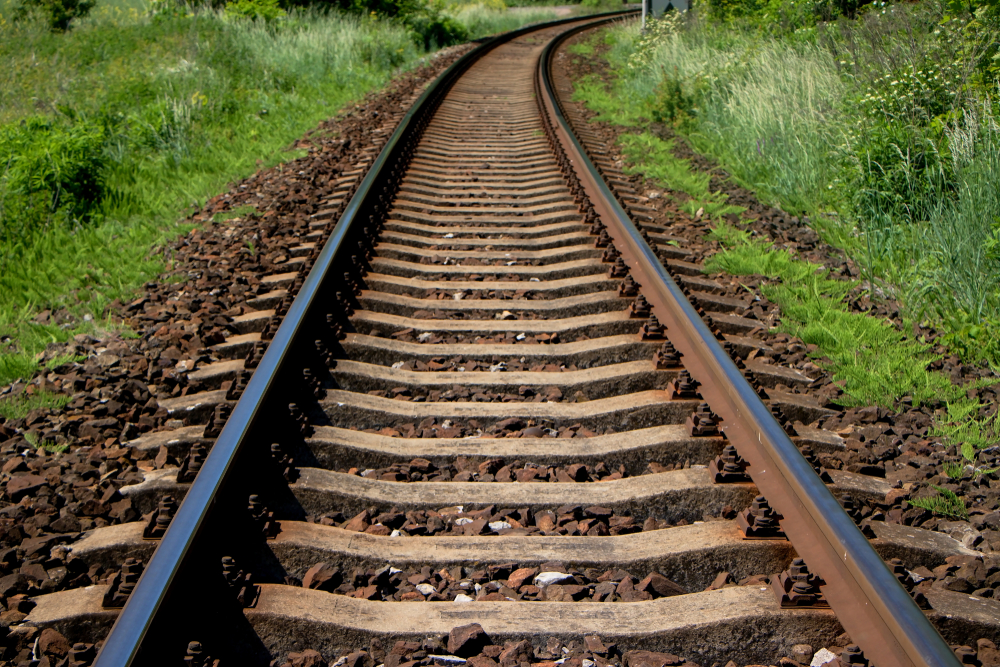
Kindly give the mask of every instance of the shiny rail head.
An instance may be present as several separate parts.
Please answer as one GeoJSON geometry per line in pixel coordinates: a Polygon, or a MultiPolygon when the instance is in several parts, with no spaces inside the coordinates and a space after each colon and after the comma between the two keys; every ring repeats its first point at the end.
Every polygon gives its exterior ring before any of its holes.
{"type": "Polygon", "coordinates": [[[199,550],[195,543],[206,538],[204,531],[214,511],[218,511],[220,494],[231,480],[237,461],[255,429],[265,421],[268,400],[280,400],[282,389],[282,374],[299,340],[308,340],[309,320],[322,288],[352,252],[347,247],[367,221],[367,212],[377,204],[378,186],[385,180],[409,137],[420,130],[419,125],[458,77],[479,58],[497,46],[522,35],[556,26],[634,14],[635,9],[583,17],[574,17],[523,28],[491,38],[457,60],[428,87],[403,118],[357,189],[278,328],[191,487],[114,625],[94,663],[95,667],[117,667],[173,664],[184,655],[170,655],[160,646],[144,646],[149,636],[158,639],[169,635],[174,619],[166,618],[168,606],[185,604],[184,599],[199,599],[201,595],[188,589],[199,584],[184,580],[186,575],[198,579],[191,564],[199,550]]]}

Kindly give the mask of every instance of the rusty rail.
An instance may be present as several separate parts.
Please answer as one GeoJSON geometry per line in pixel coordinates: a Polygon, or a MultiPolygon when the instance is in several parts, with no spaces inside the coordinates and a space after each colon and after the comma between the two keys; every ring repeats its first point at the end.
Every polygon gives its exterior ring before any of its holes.
{"type": "Polygon", "coordinates": [[[877,667],[959,667],[957,658],[808,463],[695,310],[621,206],[574,133],[561,108],[551,80],[551,57],[560,43],[592,25],[571,29],[550,44],[540,59],[536,83],[539,99],[599,216],[614,223],[607,230],[660,322],[668,327],[671,342],[684,354],[685,366],[701,384],[701,394],[726,425],[723,433],[749,464],[748,473],[769,502],[784,518],[781,525],[801,557],[828,583],[823,591],[846,631],[877,667]]]}

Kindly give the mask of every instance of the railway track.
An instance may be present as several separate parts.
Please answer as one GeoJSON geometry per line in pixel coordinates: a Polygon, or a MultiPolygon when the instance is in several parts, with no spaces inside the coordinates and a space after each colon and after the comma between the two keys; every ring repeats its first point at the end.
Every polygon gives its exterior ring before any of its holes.
{"type": "MultiPolygon", "coordinates": [[[[185,464],[146,473],[143,483],[121,489],[150,520],[93,530],[71,548],[77,559],[123,569],[110,584],[38,596],[26,622],[56,628],[72,641],[91,641],[112,627],[95,665],[263,665],[309,648],[350,667],[450,664],[489,658],[510,665],[566,658],[578,665],[646,664],[774,664],[798,645],[831,646],[845,630],[855,644],[841,662],[893,665],[957,665],[948,643],[997,632],[986,612],[969,611],[960,594],[927,594],[922,611],[882,558],[899,558],[898,573],[967,553],[946,536],[874,522],[862,533],[836,497],[884,498],[885,481],[841,472],[821,478],[798,448],[835,449],[837,437],[806,426],[821,408],[790,394],[760,389],[788,379],[778,370],[740,368],[753,341],[742,335],[748,326],[669,242],[669,229],[631,221],[642,217],[625,178],[599,144],[560,105],[570,85],[550,68],[565,37],[609,18],[567,20],[490,40],[458,61],[417,100],[369,168],[329,201],[299,253],[309,260],[299,273],[276,276],[241,332],[215,348],[219,361],[197,372],[214,390],[176,399],[167,408],[195,425],[139,438],[137,447],[169,447],[185,464]]],[[[81,643],[77,665],[90,663],[81,643]]]]}

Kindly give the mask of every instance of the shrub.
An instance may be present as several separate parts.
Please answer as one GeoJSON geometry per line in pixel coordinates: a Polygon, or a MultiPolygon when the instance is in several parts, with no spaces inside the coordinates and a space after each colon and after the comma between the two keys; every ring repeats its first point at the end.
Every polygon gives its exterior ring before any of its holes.
{"type": "Polygon", "coordinates": [[[104,194],[103,170],[105,165],[104,144],[106,133],[102,126],[88,121],[67,122],[35,116],[0,127],[0,236],[0,244],[7,250],[51,221],[59,221],[72,224],[84,222],[93,215],[104,194]]]}
{"type": "Polygon", "coordinates": [[[453,18],[443,13],[443,2],[439,0],[432,0],[417,10],[402,17],[412,34],[415,42],[427,50],[463,42],[468,39],[468,32],[463,25],[453,18]]]}
{"type": "Polygon", "coordinates": [[[694,106],[694,102],[692,98],[684,93],[676,71],[671,75],[664,71],[663,78],[657,86],[651,104],[653,120],[680,126],[690,115],[694,106]]]}
{"type": "Polygon", "coordinates": [[[226,4],[225,11],[227,15],[245,17],[253,20],[260,19],[267,21],[272,21],[276,19],[285,17],[286,13],[279,5],[277,0],[238,0],[235,2],[229,2],[226,4]]]}
{"type": "Polygon", "coordinates": [[[95,0],[22,0],[22,4],[16,9],[15,16],[19,18],[24,18],[32,12],[37,12],[45,16],[51,30],[55,32],[64,32],[68,30],[73,19],[85,17],[96,4],[95,0]]]}

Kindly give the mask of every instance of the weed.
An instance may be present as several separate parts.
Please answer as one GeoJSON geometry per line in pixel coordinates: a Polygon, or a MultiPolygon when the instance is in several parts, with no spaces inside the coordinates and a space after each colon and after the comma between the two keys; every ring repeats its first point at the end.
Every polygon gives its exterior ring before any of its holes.
{"type": "Polygon", "coordinates": [[[964,520],[968,520],[968,511],[964,501],[953,492],[940,486],[932,485],[939,495],[911,499],[907,502],[911,505],[925,509],[939,515],[964,520]]]}
{"type": "Polygon", "coordinates": [[[967,461],[973,464],[977,461],[980,451],[1000,443],[1000,413],[996,412],[980,418],[980,413],[985,411],[986,407],[977,398],[971,399],[964,397],[946,403],[946,417],[936,419],[931,434],[943,437],[947,444],[956,446],[967,461]]]}
{"type": "Polygon", "coordinates": [[[946,461],[941,464],[946,476],[952,479],[960,479],[965,475],[966,467],[963,463],[957,462],[948,462],[946,461]]]}
{"type": "Polygon", "coordinates": [[[738,247],[750,244],[751,237],[749,232],[738,228],[732,225],[723,223],[718,223],[705,235],[706,240],[719,242],[723,246],[730,248],[738,247]]]}
{"type": "Polygon", "coordinates": [[[236,0],[236,2],[227,2],[225,8],[226,15],[247,18],[253,20],[261,19],[265,21],[273,21],[286,16],[286,12],[280,7],[277,0],[236,0]]]}
{"type": "MultiPolygon", "coordinates": [[[[941,342],[970,362],[1000,363],[1000,231],[1000,124],[995,99],[997,62],[1000,15],[992,10],[971,14],[975,4],[903,3],[861,11],[853,0],[784,3],[771,0],[710,0],[708,20],[698,9],[642,32],[636,23],[619,24],[607,31],[616,97],[632,119],[642,117],[674,124],[697,151],[715,158],[738,182],[754,190],[762,201],[807,214],[827,240],[844,248],[862,269],[868,282],[894,294],[908,318],[943,330],[941,342]],[[842,13],[859,20],[818,24],[842,13]]],[[[603,118],[613,120],[616,114],[601,110],[603,118]]]]}
{"type": "Polygon", "coordinates": [[[46,440],[39,440],[35,435],[35,434],[29,431],[24,434],[24,436],[28,443],[43,453],[51,454],[64,452],[68,450],[69,446],[68,444],[57,445],[54,441],[46,440]]]}
{"type": "Polygon", "coordinates": [[[32,410],[42,408],[47,409],[60,409],[72,401],[71,397],[61,394],[57,394],[43,390],[28,394],[24,393],[0,399],[0,415],[7,419],[22,419],[32,410]]]}
{"type": "Polygon", "coordinates": [[[214,214],[212,220],[217,223],[225,222],[236,219],[240,219],[248,217],[257,216],[259,212],[254,206],[248,205],[244,205],[232,209],[214,214]]]}
{"type": "Polygon", "coordinates": [[[806,342],[819,346],[818,356],[828,359],[824,363],[833,374],[835,380],[843,380],[845,396],[840,399],[844,405],[891,405],[903,396],[910,396],[915,405],[942,400],[955,400],[964,395],[967,388],[953,385],[948,377],[941,373],[927,370],[927,365],[934,360],[928,344],[907,337],[890,322],[849,311],[844,299],[856,283],[831,279],[827,270],[821,266],[793,258],[787,251],[775,249],[767,243],[748,238],[746,233],[720,222],[712,232],[712,238],[722,241],[724,249],[707,260],[706,272],[724,271],[736,275],[761,275],[778,281],[762,287],[763,294],[782,309],[781,328],[806,342]]]}
{"type": "Polygon", "coordinates": [[[448,15],[464,26],[470,39],[475,39],[515,29],[525,25],[553,20],[557,17],[554,11],[535,7],[527,8],[523,11],[511,12],[502,7],[492,7],[484,3],[460,4],[445,10],[448,15]]]}
{"type": "Polygon", "coordinates": [[[54,357],[45,364],[46,368],[53,370],[58,368],[63,365],[86,360],[85,356],[70,354],[65,354],[63,355],[58,355],[54,357]]]}

